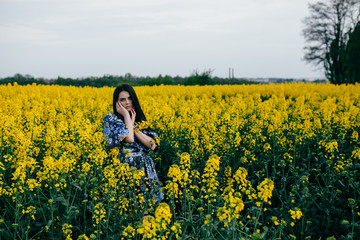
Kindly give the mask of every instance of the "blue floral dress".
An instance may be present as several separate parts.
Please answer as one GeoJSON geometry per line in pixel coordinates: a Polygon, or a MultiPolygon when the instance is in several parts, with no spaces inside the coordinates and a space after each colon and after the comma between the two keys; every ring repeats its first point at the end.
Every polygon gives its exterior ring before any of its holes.
{"type": "MultiPolygon", "coordinates": [[[[119,157],[118,155],[119,162],[128,164],[130,168],[135,167],[140,170],[144,171],[145,175],[142,180],[143,184],[140,185],[147,186],[150,191],[151,197],[155,202],[163,200],[163,195],[160,189],[160,185],[153,160],[148,154],[150,150],[146,147],[134,136],[134,143],[128,143],[122,140],[128,135],[128,129],[124,122],[120,119],[113,113],[109,113],[104,116],[103,121],[103,132],[105,139],[107,143],[110,148],[117,147],[119,148],[119,157]]],[[[159,136],[155,132],[144,130],[140,130],[140,131],[154,139],[159,136]]],[[[141,190],[146,197],[147,193],[143,186],[141,190]]]]}

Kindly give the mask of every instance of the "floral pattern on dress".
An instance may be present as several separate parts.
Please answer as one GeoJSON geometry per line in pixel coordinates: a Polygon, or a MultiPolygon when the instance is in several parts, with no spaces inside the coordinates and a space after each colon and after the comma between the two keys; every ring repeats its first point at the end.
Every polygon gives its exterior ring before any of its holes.
{"type": "Polygon", "coordinates": [[[106,141],[110,148],[116,147],[116,146],[120,145],[120,144],[127,135],[129,131],[126,126],[125,123],[114,114],[109,113],[104,116],[103,121],[103,133],[106,141]]]}
{"type": "MultiPolygon", "coordinates": [[[[115,114],[109,113],[104,116],[103,122],[103,133],[106,141],[110,148],[117,147],[119,148],[119,154],[118,158],[120,163],[127,163],[130,167],[134,167],[145,172],[145,176],[142,178],[141,191],[148,198],[148,193],[150,193],[151,197],[154,201],[160,201],[163,199],[163,195],[160,189],[160,183],[156,172],[155,165],[152,158],[148,154],[150,150],[145,146],[134,136],[134,142],[128,143],[122,140],[128,135],[128,130],[124,122],[115,115],[115,114]],[[144,190],[148,187],[149,191],[144,190]]],[[[154,139],[158,137],[157,133],[143,129],[140,131],[154,139]]]]}

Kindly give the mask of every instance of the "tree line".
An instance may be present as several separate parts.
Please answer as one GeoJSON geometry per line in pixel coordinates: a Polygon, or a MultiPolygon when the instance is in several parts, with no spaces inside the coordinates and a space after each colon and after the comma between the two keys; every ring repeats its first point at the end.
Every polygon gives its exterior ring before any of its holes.
{"type": "Polygon", "coordinates": [[[14,76],[0,79],[0,84],[11,84],[15,82],[19,85],[24,85],[36,83],[37,84],[52,85],[75,86],[79,86],[83,87],[87,86],[98,87],[105,87],[103,86],[115,87],[122,83],[127,83],[133,86],[139,86],[146,85],[150,86],[157,85],[199,85],[232,84],[255,84],[256,82],[245,79],[237,78],[227,78],[211,77],[211,70],[208,71],[200,72],[196,71],[187,77],[182,77],[178,76],[172,77],[168,75],[164,76],[160,75],[156,77],[143,77],[133,76],[132,74],[128,73],[123,76],[106,75],[99,77],[94,77],[76,78],[76,79],[59,77],[55,79],[36,78],[30,75],[15,74],[14,76]]]}
{"type": "Polygon", "coordinates": [[[156,77],[142,77],[134,76],[128,73],[123,76],[105,75],[100,77],[72,78],[67,78],[59,77],[55,79],[36,78],[28,74],[24,75],[18,73],[11,77],[7,77],[2,79],[0,77],[0,85],[12,84],[16,82],[19,85],[37,84],[48,85],[77,86],[83,87],[87,86],[96,87],[102,87],[106,86],[111,87],[115,87],[122,83],[127,83],[133,86],[139,86],[170,85],[226,85],[255,84],[266,84],[271,83],[278,84],[283,83],[302,82],[323,83],[327,83],[327,79],[317,79],[313,80],[286,78],[272,78],[260,79],[230,78],[211,77],[211,71],[207,71],[200,73],[196,71],[188,77],[179,77],[181,76],[172,77],[168,75],[164,76],[160,75],[156,77]]]}

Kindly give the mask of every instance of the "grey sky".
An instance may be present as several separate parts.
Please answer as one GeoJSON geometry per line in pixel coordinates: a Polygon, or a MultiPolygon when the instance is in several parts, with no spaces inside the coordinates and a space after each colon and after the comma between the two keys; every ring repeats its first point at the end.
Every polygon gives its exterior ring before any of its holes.
{"type": "Polygon", "coordinates": [[[78,78],[91,76],[122,75],[129,73],[138,76],[176,75],[188,76],[195,70],[201,71],[213,69],[213,76],[227,77],[229,68],[234,68],[235,77],[267,77],[300,78],[322,77],[322,72],[315,71],[313,67],[302,61],[304,42],[301,32],[303,27],[302,19],[308,15],[308,4],[310,0],[139,0],[124,1],[120,0],[0,0],[0,77],[12,76],[17,73],[33,75],[35,77],[56,78],[57,76],[78,78]]]}

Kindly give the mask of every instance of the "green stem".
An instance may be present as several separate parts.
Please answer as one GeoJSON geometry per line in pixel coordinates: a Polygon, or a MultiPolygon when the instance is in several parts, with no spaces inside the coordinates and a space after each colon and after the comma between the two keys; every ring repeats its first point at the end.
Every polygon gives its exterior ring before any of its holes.
{"type": "Polygon", "coordinates": [[[236,230],[235,226],[236,220],[232,219],[232,239],[236,239],[236,230]]]}
{"type": "MultiPolygon", "coordinates": [[[[83,216],[84,222],[84,233],[86,233],[87,227],[86,211],[86,208],[87,204],[86,206],[87,201],[82,203],[85,205],[84,206],[83,216]]],[[[84,196],[88,195],[87,194],[87,186],[86,184],[84,192],[84,196]]]]}
{"type": "Polygon", "coordinates": [[[14,240],[16,239],[15,236],[16,234],[20,240],[22,238],[19,234],[18,230],[17,230],[19,223],[18,224],[19,218],[19,209],[18,205],[20,204],[19,201],[19,196],[18,198],[19,194],[17,190],[16,194],[16,198],[15,205],[16,203],[15,210],[15,227],[14,225],[15,231],[14,236],[14,240]]]}
{"type": "Polygon", "coordinates": [[[261,202],[261,206],[260,206],[258,211],[257,212],[256,220],[254,226],[254,232],[256,232],[258,223],[259,222],[259,218],[260,218],[263,205],[263,202],[261,202]]]}

